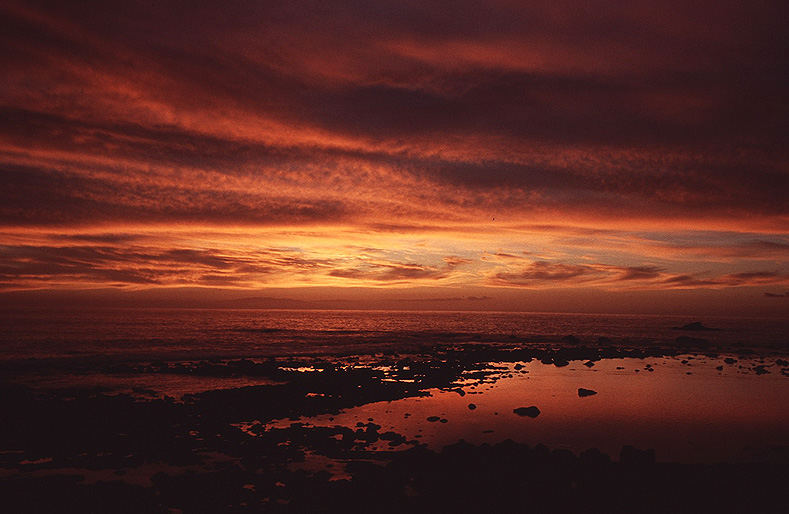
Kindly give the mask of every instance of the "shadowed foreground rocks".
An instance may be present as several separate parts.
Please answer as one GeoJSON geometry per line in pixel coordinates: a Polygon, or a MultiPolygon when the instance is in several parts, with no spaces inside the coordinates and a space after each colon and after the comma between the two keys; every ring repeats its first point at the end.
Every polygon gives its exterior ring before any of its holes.
{"type": "MultiPolygon", "coordinates": [[[[346,464],[350,479],[332,480],[327,472],[312,473],[291,470],[269,463],[263,469],[240,462],[204,472],[155,475],[149,488],[115,482],[81,485],[75,477],[18,478],[0,482],[3,503],[14,512],[297,512],[425,512],[718,512],[785,512],[786,465],[773,464],[703,465],[655,464],[649,455],[640,455],[636,449],[628,449],[629,457],[617,463],[593,449],[576,456],[571,452],[504,442],[492,446],[458,443],[435,453],[422,447],[394,453],[384,460],[353,460],[346,464]]],[[[260,463],[282,456],[260,454],[260,463]]]]}
{"type": "MultiPolygon", "coordinates": [[[[276,429],[266,425],[269,420],[330,413],[358,405],[421,395],[431,387],[455,391],[459,379],[491,380],[491,349],[475,349],[461,353],[447,353],[442,361],[384,356],[385,371],[372,366],[344,365],[324,361],[199,363],[195,365],[148,364],[145,373],[186,373],[265,376],[277,381],[271,385],[215,390],[176,399],[139,397],[96,390],[35,391],[16,385],[0,386],[0,502],[5,513],[231,513],[262,512],[285,513],[588,512],[787,512],[789,459],[779,453],[760,463],[718,464],[656,464],[654,452],[626,446],[614,459],[593,448],[580,454],[505,441],[489,446],[460,442],[436,452],[394,431],[383,432],[373,421],[352,427],[314,427],[297,423],[276,429]],[[307,364],[308,372],[291,371],[307,364]]],[[[569,354],[563,351],[533,355],[515,351],[495,352],[496,360],[518,362],[537,357],[561,366],[569,354]]],[[[573,349],[574,360],[606,358],[587,349],[573,349]]],[[[536,416],[540,410],[533,406],[514,410],[527,416],[536,416]]],[[[436,426],[446,419],[436,416],[436,426]]]]}

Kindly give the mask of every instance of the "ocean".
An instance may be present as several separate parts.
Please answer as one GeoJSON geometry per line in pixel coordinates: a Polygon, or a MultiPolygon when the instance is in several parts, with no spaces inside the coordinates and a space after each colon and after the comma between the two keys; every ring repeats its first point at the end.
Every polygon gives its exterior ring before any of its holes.
{"type": "MultiPolygon", "coordinates": [[[[557,498],[577,494],[578,506],[595,494],[603,506],[627,493],[627,505],[679,489],[699,507],[723,490],[749,490],[735,510],[756,498],[771,506],[780,494],[789,464],[789,321],[777,319],[535,313],[152,309],[16,310],[0,313],[0,409],[9,414],[0,426],[0,490],[17,505],[32,505],[30,512],[55,512],[61,503],[90,505],[81,511],[115,512],[122,503],[139,512],[203,512],[257,512],[309,503],[317,493],[338,505],[389,487],[407,505],[419,489],[456,492],[458,482],[470,489],[489,476],[519,498],[525,483],[533,486],[532,498],[553,487],[557,498]],[[39,491],[54,491],[50,503],[39,491]]],[[[314,512],[323,499],[294,512],[314,512]]]]}
{"type": "Polygon", "coordinates": [[[726,346],[734,345],[763,349],[789,349],[789,319],[633,315],[545,313],[410,311],[285,310],[125,309],[64,310],[10,309],[0,313],[0,360],[101,356],[117,358],[210,358],[344,352],[367,352],[377,349],[397,350],[400,345],[461,344],[478,342],[497,343],[562,343],[570,335],[582,344],[634,344],[638,345],[669,344],[683,336],[701,338],[726,346]],[[676,328],[698,321],[711,330],[681,331],[676,328]]]}

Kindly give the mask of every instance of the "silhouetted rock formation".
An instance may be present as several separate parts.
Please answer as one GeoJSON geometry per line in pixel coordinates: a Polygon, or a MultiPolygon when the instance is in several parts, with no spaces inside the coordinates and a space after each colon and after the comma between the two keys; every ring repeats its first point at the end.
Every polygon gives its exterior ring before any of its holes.
{"type": "Polygon", "coordinates": [[[578,388],[578,396],[581,397],[586,397],[594,395],[598,394],[596,393],[598,392],[590,389],[588,389],[582,388],[578,388]]]}
{"type": "Polygon", "coordinates": [[[721,329],[707,327],[700,322],[692,322],[679,327],[672,327],[676,330],[695,331],[717,331],[721,329]]]}
{"type": "Polygon", "coordinates": [[[535,418],[540,414],[540,410],[535,406],[531,406],[527,407],[520,407],[513,410],[514,413],[520,416],[525,416],[535,418]]]}

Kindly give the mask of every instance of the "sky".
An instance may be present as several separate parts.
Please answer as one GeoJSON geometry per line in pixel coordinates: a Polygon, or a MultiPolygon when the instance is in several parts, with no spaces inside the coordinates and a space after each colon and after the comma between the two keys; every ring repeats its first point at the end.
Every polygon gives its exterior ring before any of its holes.
{"type": "Polygon", "coordinates": [[[0,301],[27,298],[34,302],[95,294],[102,301],[227,301],[237,298],[287,298],[341,308],[432,308],[593,312],[687,312],[785,316],[789,314],[789,131],[787,7],[785,1],[675,1],[393,2],[112,1],[46,2],[5,0],[0,7],[0,301]]]}

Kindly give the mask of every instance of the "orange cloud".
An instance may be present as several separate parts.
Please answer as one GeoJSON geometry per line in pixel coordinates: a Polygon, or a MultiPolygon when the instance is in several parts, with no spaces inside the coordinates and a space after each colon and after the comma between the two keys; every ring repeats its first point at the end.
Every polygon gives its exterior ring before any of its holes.
{"type": "Polygon", "coordinates": [[[4,83],[0,91],[0,280],[3,288],[100,286],[149,287],[183,284],[248,288],[300,285],[402,287],[421,283],[457,287],[588,287],[608,290],[759,287],[784,283],[789,263],[789,219],[785,100],[786,61],[775,35],[782,30],[774,2],[646,5],[597,2],[581,6],[550,2],[470,4],[351,3],[327,9],[316,2],[276,4],[229,1],[220,8],[188,9],[130,1],[122,5],[53,3],[47,6],[5,2],[0,23],[4,83]]]}

